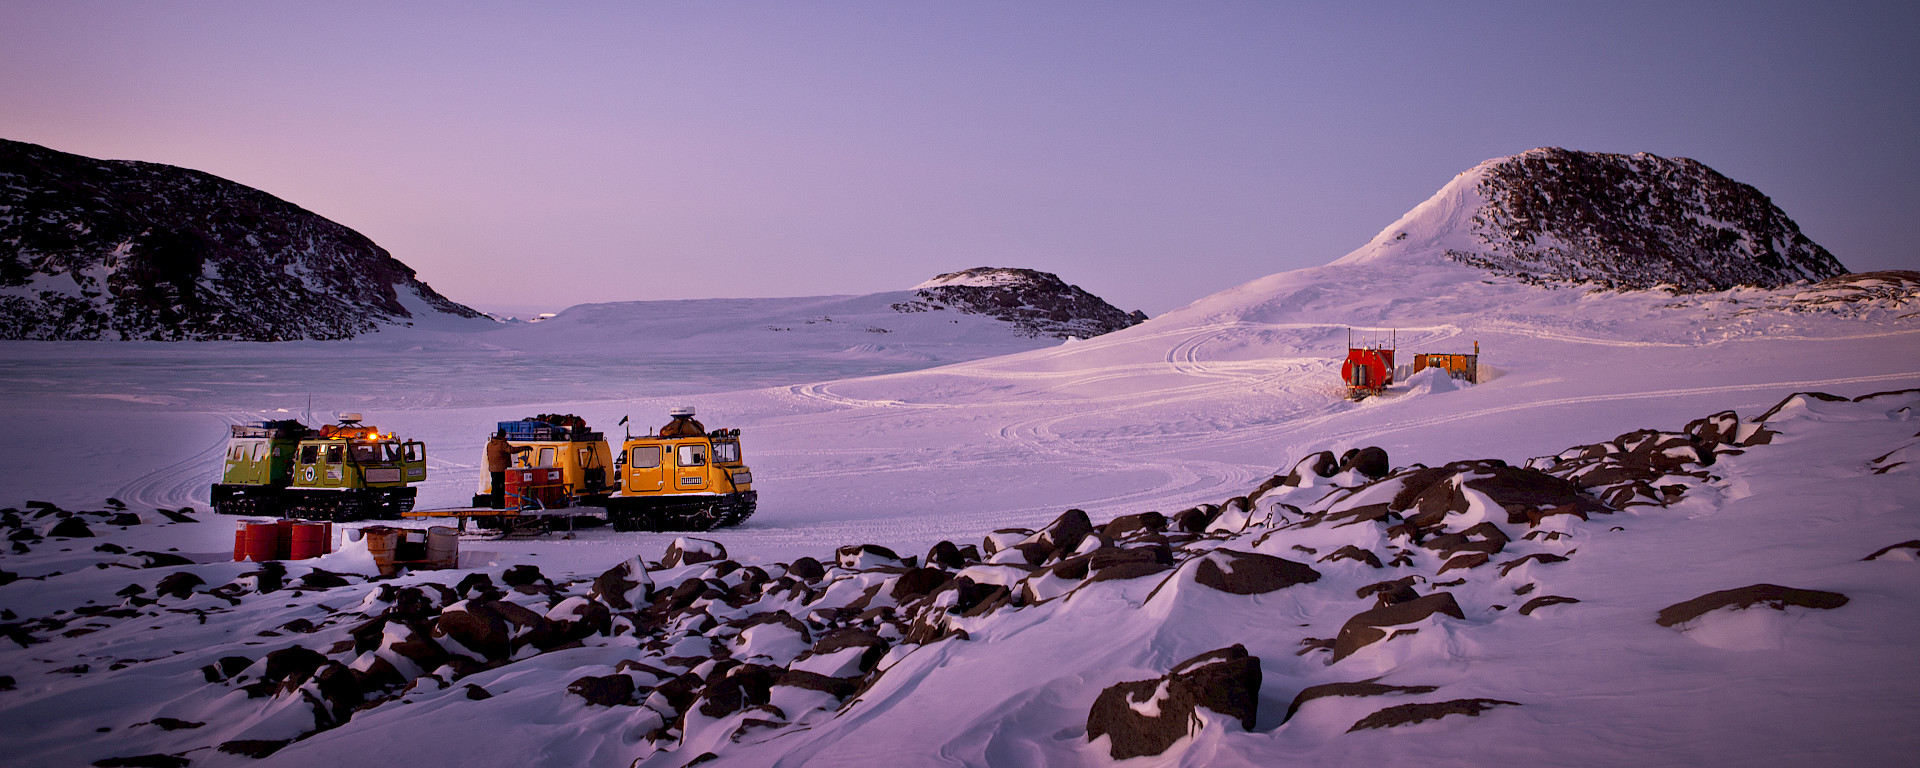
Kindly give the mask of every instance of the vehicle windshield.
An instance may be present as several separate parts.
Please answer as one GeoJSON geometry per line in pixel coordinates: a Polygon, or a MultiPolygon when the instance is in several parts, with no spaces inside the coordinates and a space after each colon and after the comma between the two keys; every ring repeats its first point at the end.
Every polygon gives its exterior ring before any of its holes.
{"type": "Polygon", "coordinates": [[[741,462],[740,447],[737,442],[725,441],[714,441],[713,446],[713,463],[737,463],[741,462]]]}
{"type": "Polygon", "coordinates": [[[400,460],[400,446],[395,443],[356,443],[351,446],[352,460],[358,463],[369,463],[396,462],[400,460]]]}

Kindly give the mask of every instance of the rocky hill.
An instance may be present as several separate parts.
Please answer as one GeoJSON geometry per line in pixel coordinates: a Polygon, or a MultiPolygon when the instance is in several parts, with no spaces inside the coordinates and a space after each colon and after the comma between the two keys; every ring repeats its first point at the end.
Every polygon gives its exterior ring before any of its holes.
{"type": "Polygon", "coordinates": [[[480,313],[442,297],[416,278],[414,271],[361,234],[269,194],[198,171],[154,163],[91,159],[25,143],[0,140],[0,339],[278,340],[347,338],[389,324],[408,324],[422,312],[476,319],[480,313]]]}
{"type": "Polygon", "coordinates": [[[1622,155],[1543,148],[1488,161],[1459,176],[1428,201],[1343,262],[1371,261],[1390,252],[1431,249],[1454,261],[1531,281],[1587,283],[1626,290],[1667,285],[1683,291],[1720,290],[1740,285],[1778,287],[1798,281],[1827,279],[1847,272],[1836,258],[1805,236],[1790,218],[1754,187],[1731,180],[1697,161],[1644,154],[1622,155]]]}
{"type": "Polygon", "coordinates": [[[1132,326],[1148,319],[1142,311],[1125,312],[1076,286],[1066,284],[1055,274],[1026,269],[981,267],[937,276],[914,287],[917,300],[893,304],[895,311],[912,312],[949,309],[994,317],[1011,324],[1026,337],[1087,338],[1132,326]]]}

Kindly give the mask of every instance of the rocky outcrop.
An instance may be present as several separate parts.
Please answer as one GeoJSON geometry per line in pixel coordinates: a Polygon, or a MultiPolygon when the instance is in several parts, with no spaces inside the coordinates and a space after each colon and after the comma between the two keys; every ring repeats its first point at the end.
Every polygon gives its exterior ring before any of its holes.
{"type": "Polygon", "coordinates": [[[1066,284],[1055,274],[1026,269],[981,267],[938,276],[915,287],[917,299],[892,305],[897,312],[952,311],[990,316],[1012,324],[1020,335],[1029,337],[1086,338],[1130,327],[1148,319],[1142,311],[1125,312],[1076,286],[1066,284]]]}
{"type": "Polygon", "coordinates": [[[264,192],[198,171],[154,163],[91,159],[21,142],[0,140],[0,339],[281,340],[346,338],[392,324],[411,324],[416,310],[475,319],[480,313],[442,297],[417,278],[413,270],[361,234],[264,192]]]}
{"type": "Polygon", "coordinates": [[[1644,289],[1666,284],[1687,291],[1721,290],[1738,285],[1777,287],[1798,281],[1830,279],[1847,271],[1836,258],[1805,236],[1790,218],[1754,187],[1734,181],[1695,160],[1645,154],[1623,155],[1542,148],[1482,164],[1474,177],[1483,206],[1471,215],[1471,229],[1482,247],[1446,253],[1453,260],[1529,280],[1571,281],[1624,289],[1644,289]]]}

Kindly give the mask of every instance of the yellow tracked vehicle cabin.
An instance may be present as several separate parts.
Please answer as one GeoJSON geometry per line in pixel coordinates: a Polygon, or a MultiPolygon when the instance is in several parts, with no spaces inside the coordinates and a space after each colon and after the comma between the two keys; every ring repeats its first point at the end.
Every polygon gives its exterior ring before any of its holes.
{"type": "Polygon", "coordinates": [[[752,472],[743,460],[739,429],[705,430],[690,406],[671,409],[672,420],[653,435],[627,438],[618,459],[618,492],[596,503],[607,507],[609,520],[617,530],[704,530],[738,524],[755,512],[757,493],[752,487],[752,472]]]}
{"type": "MultiPolygon", "coordinates": [[[[511,469],[557,470],[561,488],[554,489],[557,496],[543,495],[538,506],[604,506],[595,500],[614,492],[617,479],[613,475],[615,464],[608,442],[602,433],[589,430],[584,420],[574,415],[543,414],[518,421],[498,421],[496,434],[503,434],[514,452],[511,469]]],[[[473,507],[495,508],[496,492],[501,500],[497,506],[512,508],[528,506],[528,498],[509,498],[503,489],[493,489],[491,475],[483,475],[473,498],[473,507]]]]}

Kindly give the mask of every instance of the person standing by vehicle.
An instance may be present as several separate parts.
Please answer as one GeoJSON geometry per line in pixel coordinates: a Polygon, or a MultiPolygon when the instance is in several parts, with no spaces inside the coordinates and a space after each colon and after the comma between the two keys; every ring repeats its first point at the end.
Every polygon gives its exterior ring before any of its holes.
{"type": "Polygon", "coordinates": [[[488,470],[491,477],[491,508],[498,509],[505,509],[505,473],[510,466],[514,454],[531,452],[531,448],[527,446],[514,447],[509,444],[506,438],[506,433],[503,428],[490,438],[485,448],[485,456],[488,470]]]}

